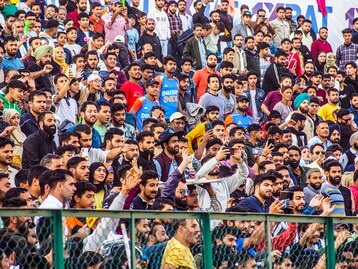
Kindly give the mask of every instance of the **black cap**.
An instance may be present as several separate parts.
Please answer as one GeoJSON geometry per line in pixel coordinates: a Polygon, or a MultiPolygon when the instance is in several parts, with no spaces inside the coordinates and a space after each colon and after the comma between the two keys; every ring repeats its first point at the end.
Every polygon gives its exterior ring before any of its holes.
{"type": "Polygon", "coordinates": [[[154,56],[157,57],[156,53],[152,51],[148,52],[144,54],[144,59],[147,59],[154,56]]]}
{"type": "Polygon", "coordinates": [[[160,145],[169,140],[171,137],[176,136],[179,138],[181,138],[184,134],[184,132],[182,131],[175,132],[173,129],[169,128],[165,130],[159,135],[159,143],[158,141],[157,145],[160,145]]]}
{"type": "Polygon", "coordinates": [[[315,77],[319,75],[322,77],[323,77],[323,73],[318,71],[314,71],[311,76],[311,77],[315,77]]]}
{"type": "Polygon", "coordinates": [[[151,86],[155,84],[159,85],[159,82],[154,79],[150,79],[152,80],[147,81],[146,86],[147,87],[151,86]]]}
{"type": "Polygon", "coordinates": [[[46,29],[50,29],[52,28],[59,27],[59,22],[56,20],[49,20],[46,24],[46,29]]]}
{"type": "Polygon", "coordinates": [[[244,95],[239,95],[241,96],[237,97],[237,102],[239,102],[245,100],[249,101],[248,97],[247,96],[243,94],[244,95]]]}

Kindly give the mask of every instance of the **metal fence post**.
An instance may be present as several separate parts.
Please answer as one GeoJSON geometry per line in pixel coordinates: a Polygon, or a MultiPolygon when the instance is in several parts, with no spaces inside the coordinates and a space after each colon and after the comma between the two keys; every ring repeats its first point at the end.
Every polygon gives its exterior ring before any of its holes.
{"type": "Polygon", "coordinates": [[[272,269],[272,257],[271,253],[272,249],[271,234],[271,228],[270,217],[267,213],[265,216],[265,229],[266,235],[267,253],[266,261],[267,263],[267,267],[268,269],[272,269]]]}
{"type": "Polygon", "coordinates": [[[53,264],[55,269],[63,269],[64,267],[64,254],[63,239],[62,218],[62,210],[52,210],[53,214],[53,224],[54,244],[54,250],[53,257],[54,259],[53,264]]]}
{"type": "Polygon", "coordinates": [[[201,214],[202,225],[203,243],[203,248],[204,252],[203,253],[203,257],[202,261],[204,262],[204,268],[207,269],[211,269],[213,268],[212,251],[212,246],[211,248],[212,242],[211,238],[210,223],[210,213],[206,212],[201,214]]]}
{"type": "Polygon", "coordinates": [[[135,213],[131,212],[130,227],[130,238],[131,256],[131,261],[129,261],[127,262],[131,264],[131,268],[134,269],[136,268],[136,263],[135,242],[135,219],[134,214],[135,213]]]}
{"type": "Polygon", "coordinates": [[[333,218],[331,217],[327,217],[325,218],[326,230],[326,253],[327,269],[334,269],[336,263],[335,258],[334,239],[334,225],[333,218]]]}

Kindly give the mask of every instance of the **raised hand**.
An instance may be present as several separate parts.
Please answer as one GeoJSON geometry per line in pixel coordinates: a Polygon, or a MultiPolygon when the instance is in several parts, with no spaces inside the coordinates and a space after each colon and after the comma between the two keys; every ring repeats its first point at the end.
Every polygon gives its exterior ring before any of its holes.
{"type": "Polygon", "coordinates": [[[230,154],[230,150],[226,148],[223,145],[217,153],[215,157],[217,161],[220,161],[225,159],[228,154],[230,154]]]}

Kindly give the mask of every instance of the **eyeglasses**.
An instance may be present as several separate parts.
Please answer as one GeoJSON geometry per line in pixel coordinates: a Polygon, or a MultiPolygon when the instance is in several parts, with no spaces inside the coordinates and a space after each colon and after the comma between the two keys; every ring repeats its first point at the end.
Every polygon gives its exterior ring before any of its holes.
{"type": "Polygon", "coordinates": [[[317,152],[313,152],[317,155],[322,154],[323,155],[326,153],[323,151],[315,151],[317,152]]]}
{"type": "Polygon", "coordinates": [[[191,191],[190,193],[190,190],[186,190],[182,189],[179,191],[181,195],[190,195],[191,191]]]}

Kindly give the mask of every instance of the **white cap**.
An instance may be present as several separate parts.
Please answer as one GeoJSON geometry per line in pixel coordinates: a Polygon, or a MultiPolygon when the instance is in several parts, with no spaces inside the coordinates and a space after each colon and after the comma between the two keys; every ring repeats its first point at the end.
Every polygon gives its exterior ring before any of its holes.
{"type": "Polygon", "coordinates": [[[114,42],[125,43],[125,37],[121,35],[119,35],[114,38],[114,42]]]}
{"type": "Polygon", "coordinates": [[[97,79],[101,79],[101,77],[97,74],[92,74],[88,77],[87,81],[89,84],[92,80],[93,81],[97,79]]]}

